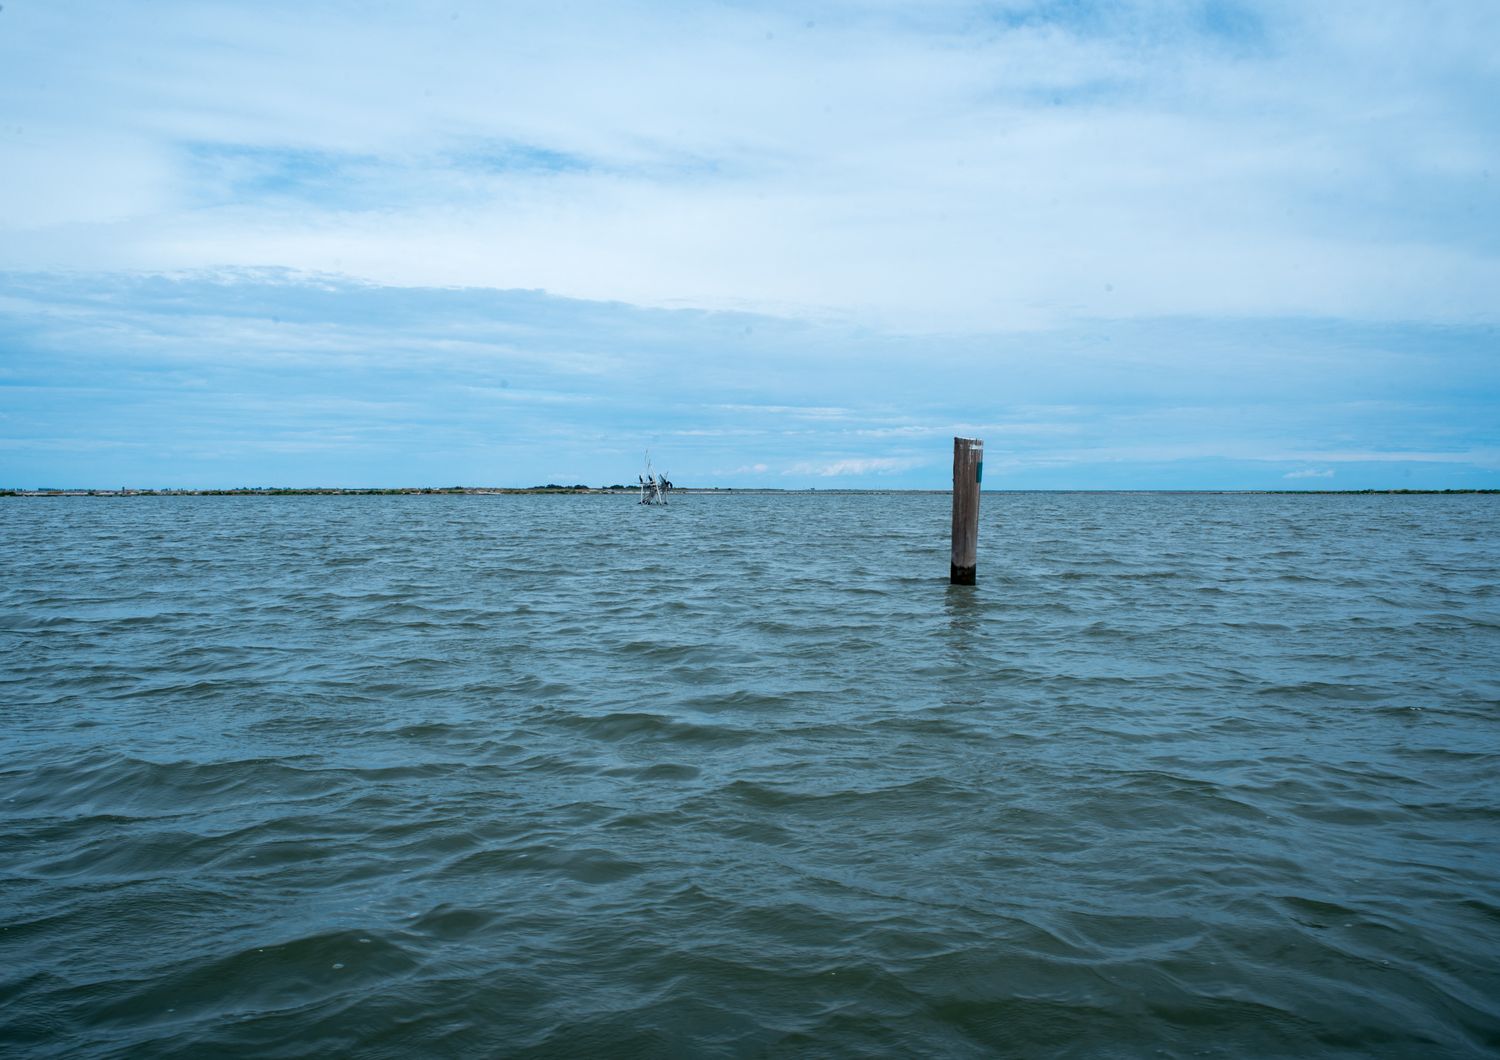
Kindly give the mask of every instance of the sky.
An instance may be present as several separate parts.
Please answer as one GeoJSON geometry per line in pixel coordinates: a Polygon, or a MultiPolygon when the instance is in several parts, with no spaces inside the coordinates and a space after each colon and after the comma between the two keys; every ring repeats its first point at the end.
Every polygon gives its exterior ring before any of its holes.
{"type": "Polygon", "coordinates": [[[568,4],[2,0],[0,29],[0,487],[525,485],[633,482],[645,451],[682,486],[946,488],[954,434],[985,438],[987,489],[1500,488],[1500,5],[1487,0],[1371,3],[1192,0],[568,4]]]}

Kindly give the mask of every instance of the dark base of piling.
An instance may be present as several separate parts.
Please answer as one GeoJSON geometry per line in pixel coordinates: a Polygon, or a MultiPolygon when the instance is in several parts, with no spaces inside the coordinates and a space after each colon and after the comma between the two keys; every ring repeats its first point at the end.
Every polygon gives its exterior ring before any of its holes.
{"type": "Polygon", "coordinates": [[[976,585],[976,566],[961,567],[950,563],[950,583],[960,585],[976,585]]]}

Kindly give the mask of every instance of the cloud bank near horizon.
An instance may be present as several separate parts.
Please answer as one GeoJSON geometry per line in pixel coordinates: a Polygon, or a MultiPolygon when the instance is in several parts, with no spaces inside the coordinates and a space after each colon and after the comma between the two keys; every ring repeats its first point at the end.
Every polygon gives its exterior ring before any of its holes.
{"type": "Polygon", "coordinates": [[[0,486],[441,485],[608,484],[632,480],[646,448],[680,485],[946,487],[953,434],[987,438],[986,485],[995,488],[1278,488],[1300,478],[1347,487],[1500,487],[1500,435],[1492,414],[1499,389],[1491,329],[1261,319],[1114,321],[1045,331],[931,339],[757,314],[656,309],[565,299],[540,292],[391,287],[273,269],[164,276],[0,274],[0,382],[11,399],[0,413],[0,486]]]}

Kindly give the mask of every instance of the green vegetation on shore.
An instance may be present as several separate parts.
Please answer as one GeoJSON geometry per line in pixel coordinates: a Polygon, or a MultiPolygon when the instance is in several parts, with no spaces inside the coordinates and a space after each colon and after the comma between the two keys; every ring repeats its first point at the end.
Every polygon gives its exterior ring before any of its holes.
{"type": "Polygon", "coordinates": [[[1500,494],[1500,489],[1475,488],[1441,489],[1356,489],[1344,490],[1322,489],[1244,491],[1280,495],[1295,495],[1299,494],[1318,495],[1437,495],[1460,494],[1500,494]]]}
{"type": "MultiPolygon", "coordinates": [[[[557,495],[636,493],[636,487],[621,485],[596,487],[550,484],[530,487],[469,487],[465,486],[378,488],[299,487],[245,487],[221,489],[96,489],[72,488],[0,489],[0,497],[100,496],[104,497],[223,496],[375,496],[400,495],[557,495]]],[[[1280,490],[1094,490],[1018,491],[1014,492],[1107,493],[1239,494],[1254,495],[1427,495],[1500,494],[1500,489],[1478,488],[1454,489],[1361,489],[1339,490],[1326,489],[1280,490]]],[[[761,488],[690,487],[678,489],[684,493],[888,493],[897,492],[946,493],[948,490],[838,490],[796,490],[761,488]]],[[[989,493],[1011,491],[985,490],[989,493]]]]}
{"type": "Polygon", "coordinates": [[[543,486],[521,488],[503,487],[463,487],[342,488],[334,487],[246,487],[219,489],[83,489],[43,488],[32,490],[0,490],[0,496],[339,496],[422,495],[488,495],[605,493],[626,491],[624,486],[594,488],[583,485],[568,486],[550,484],[543,486]]]}

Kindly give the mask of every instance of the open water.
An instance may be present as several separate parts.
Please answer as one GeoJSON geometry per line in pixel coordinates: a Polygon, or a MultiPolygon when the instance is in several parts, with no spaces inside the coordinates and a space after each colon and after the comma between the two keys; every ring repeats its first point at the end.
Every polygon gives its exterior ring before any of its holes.
{"type": "Polygon", "coordinates": [[[0,501],[0,1051],[17,1056],[1416,1056],[1479,1056],[1500,1051],[1500,504],[1494,496],[985,495],[977,587],[948,587],[948,496],[688,496],[659,511],[618,496],[78,499],[0,501]]]}

